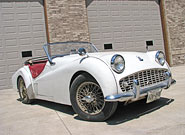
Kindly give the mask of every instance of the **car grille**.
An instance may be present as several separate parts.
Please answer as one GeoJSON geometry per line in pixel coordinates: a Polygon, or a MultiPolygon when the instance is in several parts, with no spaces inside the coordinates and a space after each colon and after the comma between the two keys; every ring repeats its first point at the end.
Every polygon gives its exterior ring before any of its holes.
{"type": "Polygon", "coordinates": [[[141,71],[138,72],[121,79],[119,82],[121,88],[123,92],[128,91],[133,89],[133,80],[136,79],[139,81],[139,84],[141,88],[146,86],[150,86],[150,85],[158,83],[164,81],[166,78],[164,74],[164,73],[168,71],[165,69],[151,69],[147,70],[141,71]]]}

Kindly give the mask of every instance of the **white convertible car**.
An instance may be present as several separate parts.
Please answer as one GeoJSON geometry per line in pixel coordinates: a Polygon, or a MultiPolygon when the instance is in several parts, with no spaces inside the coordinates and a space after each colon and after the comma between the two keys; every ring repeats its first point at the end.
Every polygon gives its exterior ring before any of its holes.
{"type": "Polygon", "coordinates": [[[96,48],[92,43],[84,42],[58,42],[44,45],[45,57],[39,57],[27,60],[24,66],[17,71],[12,77],[13,87],[18,90],[21,99],[23,103],[30,103],[34,99],[42,99],[64,104],[71,105],[76,113],[83,119],[93,121],[102,121],[108,119],[116,110],[118,102],[123,102],[128,103],[146,98],[146,102],[149,103],[160,98],[161,91],[170,87],[175,81],[172,77],[171,72],[167,63],[163,51],[153,51],[144,53],[134,52],[98,52],[96,48]]]}

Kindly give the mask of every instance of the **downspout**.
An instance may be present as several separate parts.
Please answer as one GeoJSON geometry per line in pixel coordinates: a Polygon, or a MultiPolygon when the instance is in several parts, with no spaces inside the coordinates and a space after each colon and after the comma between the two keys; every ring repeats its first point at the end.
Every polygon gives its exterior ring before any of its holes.
{"type": "MultiPolygon", "coordinates": [[[[49,30],[48,20],[47,9],[47,4],[46,0],[42,0],[44,1],[44,10],[45,20],[46,34],[47,39],[47,43],[50,43],[50,39],[49,30]]],[[[50,55],[51,54],[51,50],[49,45],[48,47],[48,51],[50,55]]]]}
{"type": "Polygon", "coordinates": [[[172,66],[173,62],[172,64],[172,60],[170,52],[171,48],[170,50],[169,39],[168,30],[166,18],[165,13],[165,0],[159,0],[160,10],[161,18],[162,30],[163,32],[164,46],[165,51],[166,59],[170,66],[172,66]]]}

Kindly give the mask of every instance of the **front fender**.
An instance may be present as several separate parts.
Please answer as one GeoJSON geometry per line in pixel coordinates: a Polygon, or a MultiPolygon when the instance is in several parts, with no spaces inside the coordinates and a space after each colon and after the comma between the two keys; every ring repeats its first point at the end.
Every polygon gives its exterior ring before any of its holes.
{"type": "Polygon", "coordinates": [[[116,81],[116,79],[113,73],[113,72],[108,66],[105,62],[97,58],[93,57],[89,57],[85,59],[84,58],[82,62],[81,60],[78,68],[80,69],[78,70],[82,70],[86,72],[87,72],[93,76],[99,84],[105,97],[111,94],[117,94],[118,92],[118,87],[116,81]]]}

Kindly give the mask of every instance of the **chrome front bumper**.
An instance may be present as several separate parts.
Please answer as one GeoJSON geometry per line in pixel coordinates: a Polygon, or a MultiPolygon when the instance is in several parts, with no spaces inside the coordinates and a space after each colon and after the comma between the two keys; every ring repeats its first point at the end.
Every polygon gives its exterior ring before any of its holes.
{"type": "Polygon", "coordinates": [[[139,83],[139,81],[138,80],[134,80],[133,83],[133,90],[131,91],[126,92],[119,94],[106,96],[105,99],[105,101],[111,102],[118,101],[122,102],[132,100],[132,101],[136,101],[140,98],[147,95],[147,92],[158,89],[164,89],[162,88],[166,89],[170,87],[172,85],[176,83],[176,82],[172,77],[170,72],[166,72],[165,74],[166,78],[166,80],[162,82],[146,87],[142,88],[140,88],[139,83]]]}

